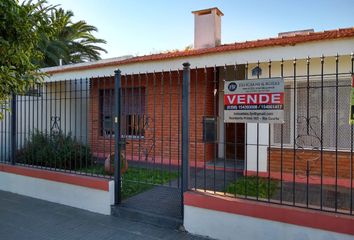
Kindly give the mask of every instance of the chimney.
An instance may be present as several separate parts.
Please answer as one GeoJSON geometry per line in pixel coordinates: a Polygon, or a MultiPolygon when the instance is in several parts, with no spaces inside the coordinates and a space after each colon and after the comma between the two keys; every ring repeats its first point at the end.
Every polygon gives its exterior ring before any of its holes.
{"type": "Polygon", "coordinates": [[[204,10],[193,11],[194,16],[195,20],[194,39],[194,49],[208,48],[217,46],[221,44],[221,18],[224,14],[217,8],[204,9],[204,10]]]}

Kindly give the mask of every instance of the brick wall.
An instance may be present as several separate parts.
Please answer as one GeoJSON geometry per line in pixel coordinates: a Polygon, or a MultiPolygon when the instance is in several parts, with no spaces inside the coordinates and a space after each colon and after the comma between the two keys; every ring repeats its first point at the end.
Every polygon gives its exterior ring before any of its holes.
{"type": "MultiPolygon", "coordinates": [[[[182,82],[182,71],[178,72],[169,72],[150,74],[135,75],[122,76],[122,87],[144,87],[146,96],[145,107],[145,115],[149,117],[149,125],[145,130],[145,134],[144,138],[128,139],[128,143],[126,151],[127,157],[132,156],[137,159],[146,159],[144,152],[149,151],[149,160],[163,161],[167,163],[170,161],[178,161],[180,158],[181,136],[182,82]]],[[[191,70],[190,111],[190,157],[191,161],[198,161],[211,160],[215,158],[215,144],[203,144],[203,116],[213,116],[217,111],[217,94],[214,98],[214,78],[213,69],[208,69],[206,75],[203,68],[199,70],[191,70]]],[[[99,90],[114,88],[114,81],[113,77],[91,79],[90,93],[89,128],[90,144],[93,152],[106,155],[114,150],[114,140],[101,136],[99,90]]]]}
{"type": "MultiPolygon", "coordinates": [[[[280,172],[282,164],[284,173],[293,173],[294,166],[293,163],[295,158],[295,171],[298,176],[306,176],[307,162],[309,160],[309,167],[311,176],[321,176],[321,155],[320,151],[302,150],[297,150],[294,159],[294,149],[285,149],[271,148],[268,156],[270,167],[270,172],[280,172]]],[[[336,155],[335,151],[323,151],[322,157],[323,169],[323,177],[336,177],[336,155]]],[[[350,178],[350,163],[351,159],[350,152],[338,152],[337,164],[338,178],[350,178]]],[[[352,173],[354,176],[354,172],[352,169],[352,173]]]]}

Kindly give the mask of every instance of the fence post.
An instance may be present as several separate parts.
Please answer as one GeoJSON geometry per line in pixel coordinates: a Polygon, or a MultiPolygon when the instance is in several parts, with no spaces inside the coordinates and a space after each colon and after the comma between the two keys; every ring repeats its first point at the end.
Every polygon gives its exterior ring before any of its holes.
{"type": "Polygon", "coordinates": [[[190,109],[190,63],[186,62],[187,63],[183,63],[183,72],[182,95],[182,150],[181,148],[182,154],[181,153],[182,158],[182,193],[188,191],[189,185],[189,176],[190,178],[189,169],[189,131],[190,109]]]}
{"type": "Polygon", "coordinates": [[[17,142],[16,137],[16,130],[17,128],[16,123],[17,115],[17,109],[16,94],[14,93],[12,94],[11,109],[11,164],[14,165],[16,164],[15,156],[16,152],[16,147],[17,149],[16,142],[17,142]]]}
{"type": "Polygon", "coordinates": [[[115,204],[120,204],[121,202],[121,71],[118,69],[114,71],[115,73],[115,82],[114,80],[115,85],[114,96],[115,110],[114,115],[115,113],[114,122],[114,136],[115,140],[114,149],[115,154],[114,155],[114,184],[115,204]]]}

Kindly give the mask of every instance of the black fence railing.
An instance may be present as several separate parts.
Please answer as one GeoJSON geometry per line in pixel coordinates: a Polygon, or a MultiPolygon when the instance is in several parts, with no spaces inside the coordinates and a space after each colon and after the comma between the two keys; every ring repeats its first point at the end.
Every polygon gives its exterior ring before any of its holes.
{"type": "Polygon", "coordinates": [[[0,162],[114,179],[114,172],[118,162],[120,168],[115,177],[118,197],[125,200],[136,194],[155,191],[142,206],[150,205],[159,210],[162,205],[155,199],[170,199],[181,203],[181,192],[187,189],[233,197],[353,215],[353,127],[349,123],[353,70],[353,55],[248,63],[208,67],[190,67],[186,64],[184,70],[159,71],[144,73],[116,75],[45,83],[23,95],[18,95],[4,104],[4,118],[0,123],[0,162]],[[284,79],[283,123],[225,122],[224,91],[225,82],[237,80],[268,79],[271,78],[284,79]]]}
{"type": "Polygon", "coordinates": [[[99,128],[94,126],[90,117],[93,114],[95,105],[99,102],[98,96],[90,94],[91,88],[91,79],[76,79],[67,81],[49,82],[37,86],[24,94],[13,96],[5,105],[8,110],[4,112],[4,119],[0,122],[1,136],[0,162],[25,165],[26,166],[58,171],[71,172],[86,175],[106,177],[111,177],[113,171],[110,170],[110,164],[105,170],[105,165],[109,159],[111,152],[107,146],[113,144],[113,138],[106,139],[102,151],[97,152],[93,143],[100,136],[93,132],[99,128]],[[15,116],[14,120],[11,116],[15,116]]]}
{"type": "Polygon", "coordinates": [[[191,132],[189,141],[191,173],[190,188],[198,191],[234,197],[346,214],[353,215],[353,127],[349,123],[353,69],[353,56],[336,56],[332,57],[311,58],[287,61],[275,61],[218,66],[200,71],[196,68],[191,74],[191,90],[190,95],[191,111],[190,122],[191,132]],[[224,82],[236,80],[269,79],[278,78],[284,79],[284,123],[250,122],[224,122],[224,82]],[[216,131],[212,135],[210,131],[216,131]]]}

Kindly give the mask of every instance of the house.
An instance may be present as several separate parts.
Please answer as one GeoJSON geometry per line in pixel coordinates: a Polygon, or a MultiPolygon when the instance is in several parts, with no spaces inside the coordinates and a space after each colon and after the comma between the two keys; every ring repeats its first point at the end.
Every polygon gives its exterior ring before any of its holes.
{"type": "MultiPolygon", "coordinates": [[[[26,162],[25,167],[38,167],[46,169],[26,169],[22,166],[0,165],[0,177],[15,179],[16,175],[26,174],[30,179],[23,188],[22,177],[12,187],[27,195],[55,201],[111,215],[112,194],[117,204],[126,182],[157,185],[133,179],[119,178],[116,170],[115,182],[100,178],[86,178],[79,175],[106,177],[86,170],[88,166],[96,167],[112,157],[119,142],[114,138],[123,137],[127,143],[123,150],[130,166],[138,166],[141,171],[152,171],[176,177],[156,183],[173,190],[162,196],[156,191],[144,198],[144,208],[152,206],[159,210],[166,208],[183,210],[184,227],[190,232],[215,238],[229,239],[236,235],[243,239],[284,239],[290,236],[297,239],[331,237],[335,239],[352,239],[353,231],[353,127],[349,123],[352,94],[354,62],[354,27],[317,32],[311,29],[279,33],[277,37],[222,45],[221,32],[221,20],[223,13],[217,8],[194,11],[194,49],[141,56],[128,56],[91,62],[46,68],[41,70],[48,74],[45,84],[27,96],[17,96],[12,107],[12,122],[9,112],[0,124],[0,162],[5,163],[14,157],[14,150],[25,147],[34,129],[53,134],[60,132],[72,135],[79,150],[80,165],[73,168],[55,164],[49,167],[36,158],[31,162],[26,162]],[[282,119],[271,123],[262,119],[265,114],[248,121],[229,122],[225,113],[228,94],[243,85],[264,84],[270,81],[278,82],[285,87],[277,92],[282,119]],[[28,193],[26,185],[37,186],[32,178],[38,176],[47,187],[28,193]],[[88,144],[95,158],[81,158],[81,147],[78,143],[88,144]],[[238,183],[244,184],[243,192],[233,191],[238,183]],[[182,141],[182,133],[189,129],[189,138],[182,141]],[[180,188],[181,178],[187,185],[187,189],[180,188]],[[182,160],[183,149],[189,150],[182,160]],[[63,180],[59,187],[53,182],[63,180]],[[117,129],[121,131],[121,136],[114,134],[117,129]],[[270,193],[273,182],[275,194],[270,193]],[[251,189],[252,195],[246,190],[248,185],[251,189]],[[77,188],[84,194],[76,194],[77,188]],[[118,108],[122,114],[115,114],[118,108]]],[[[0,189],[10,189],[5,183],[0,189]]],[[[164,218],[161,222],[168,222],[172,218],[164,218]]],[[[247,99],[254,103],[255,97],[247,99]]]]}
{"type": "MultiPolygon", "coordinates": [[[[46,82],[52,82],[76,78],[91,78],[90,95],[92,99],[88,124],[90,145],[98,155],[112,148],[110,141],[112,128],[112,115],[114,70],[118,68],[122,71],[122,86],[127,89],[123,93],[127,97],[122,108],[127,110],[125,122],[128,146],[138,145],[142,148],[127,151],[127,155],[132,159],[153,159],[157,161],[178,162],[180,157],[178,147],[181,130],[176,121],[180,119],[181,77],[182,63],[187,62],[191,64],[191,108],[190,136],[192,149],[189,156],[196,166],[201,166],[206,162],[217,159],[238,160],[250,174],[255,171],[267,175],[270,171],[276,174],[281,170],[287,173],[293,173],[294,148],[302,148],[297,151],[297,158],[305,159],[297,161],[299,170],[305,175],[307,159],[312,157],[318,160],[318,156],[312,156],[314,148],[320,148],[319,138],[321,133],[318,124],[321,113],[319,109],[321,92],[313,88],[312,84],[319,86],[321,72],[323,72],[326,84],[330,85],[335,83],[337,74],[339,83],[344,85],[340,88],[337,110],[338,116],[337,125],[333,117],[335,113],[335,89],[324,88],[324,96],[323,115],[328,116],[323,123],[323,175],[329,177],[349,178],[350,174],[350,126],[348,122],[349,101],[352,57],[354,33],[354,28],[341,29],[318,32],[311,30],[280,33],[278,37],[230,44],[221,44],[221,20],[223,13],[216,8],[193,12],[195,19],[195,30],[194,49],[126,58],[121,60],[110,60],[47,68],[42,70],[51,75],[46,82]],[[285,121],[282,128],[283,134],[281,138],[281,124],[231,123],[223,123],[223,95],[224,81],[246,79],[267,78],[284,76],[285,82],[285,121]],[[317,143],[305,142],[302,147],[296,143],[299,131],[297,124],[307,107],[306,99],[307,75],[311,85],[308,102],[313,122],[317,119],[317,126],[310,126],[316,129],[317,143]],[[211,141],[205,141],[203,133],[209,125],[208,132],[214,131],[215,139],[211,141]],[[155,100],[153,91],[163,91],[155,100]],[[336,174],[335,154],[339,168],[336,174]],[[298,91],[292,91],[295,81],[298,91]],[[336,71],[336,57],[338,53],[338,68],[336,71]]],[[[319,174],[319,160],[310,163],[314,176],[319,174]]]]}

